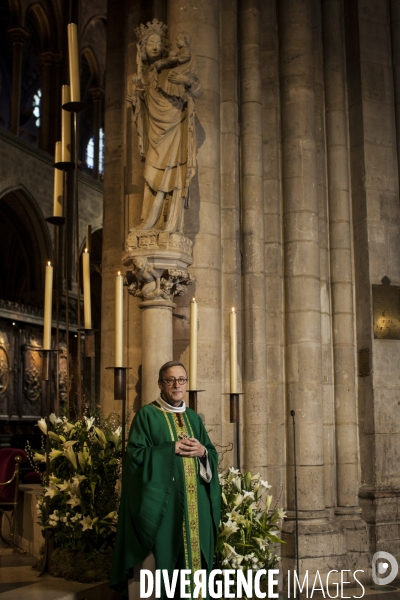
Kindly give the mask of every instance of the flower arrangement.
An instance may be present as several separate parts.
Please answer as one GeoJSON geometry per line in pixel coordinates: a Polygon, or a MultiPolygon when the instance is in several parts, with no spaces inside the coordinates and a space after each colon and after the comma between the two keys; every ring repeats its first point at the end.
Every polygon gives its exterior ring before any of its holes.
{"type": "MultiPolygon", "coordinates": [[[[280,559],[276,552],[278,544],[284,543],[278,536],[281,522],[286,513],[280,508],[275,508],[271,510],[272,496],[266,493],[271,487],[268,482],[261,480],[260,474],[242,473],[238,469],[230,468],[219,474],[222,498],[221,519],[214,562],[214,567],[222,570],[226,569],[241,570],[245,573],[250,569],[254,572],[263,569],[272,569],[280,559]]],[[[263,575],[260,582],[267,581],[267,575],[263,575]]]]}
{"type": "MultiPolygon", "coordinates": [[[[49,418],[49,430],[44,418],[38,421],[38,425],[44,435],[48,436],[51,449],[49,453],[50,473],[48,485],[44,481],[44,494],[38,499],[37,510],[40,524],[44,530],[51,529],[54,547],[76,552],[100,552],[107,553],[113,547],[116,529],[118,503],[119,499],[116,487],[120,474],[121,439],[121,427],[117,427],[108,421],[100,426],[99,419],[84,417],[76,422],[51,414],[49,418]]],[[[31,453],[33,460],[37,462],[46,462],[46,452],[31,453]]]]}

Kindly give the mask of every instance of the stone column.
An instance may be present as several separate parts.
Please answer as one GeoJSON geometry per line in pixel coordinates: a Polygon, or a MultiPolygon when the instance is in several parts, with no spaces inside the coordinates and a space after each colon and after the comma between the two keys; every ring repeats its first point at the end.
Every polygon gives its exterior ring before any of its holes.
{"type": "Polygon", "coordinates": [[[49,143],[50,139],[50,131],[53,125],[52,120],[51,104],[52,96],[52,76],[54,60],[55,58],[53,52],[43,52],[40,56],[41,84],[40,86],[42,94],[41,98],[40,115],[39,147],[43,150],[51,153],[55,151],[50,147],[49,143]]]}
{"type": "MultiPolygon", "coordinates": [[[[239,379],[241,379],[242,334],[241,329],[241,251],[240,244],[239,157],[238,88],[237,76],[238,62],[237,37],[237,0],[221,0],[220,7],[221,91],[221,238],[224,251],[222,257],[222,288],[223,334],[222,348],[223,362],[223,392],[228,393],[230,381],[229,346],[229,312],[234,305],[238,313],[238,339],[239,379]]],[[[229,396],[223,396],[223,445],[233,441],[233,427],[230,423],[229,396]]],[[[227,466],[234,464],[233,455],[225,456],[227,466]]]]}
{"type": "Polygon", "coordinates": [[[267,463],[266,448],[267,411],[265,400],[266,374],[265,268],[264,253],[263,157],[261,82],[261,55],[260,4],[259,0],[241,0],[239,4],[241,74],[240,87],[241,134],[242,215],[243,291],[243,389],[245,396],[244,464],[246,468],[264,471],[267,463]]]}
{"type": "Polygon", "coordinates": [[[323,25],[327,146],[327,161],[330,225],[330,257],[332,304],[332,323],[334,366],[337,488],[337,514],[346,515],[361,512],[358,503],[359,475],[359,451],[358,444],[356,370],[354,328],[355,318],[353,302],[352,230],[351,219],[347,118],[345,84],[344,31],[341,0],[322,0],[323,25]]]}
{"type": "Polygon", "coordinates": [[[88,91],[90,92],[94,107],[93,112],[93,128],[94,150],[94,156],[93,177],[98,180],[99,177],[99,151],[100,147],[99,142],[100,127],[101,121],[101,105],[104,94],[102,88],[92,88],[88,91]]]}
{"type": "Polygon", "coordinates": [[[11,108],[11,116],[10,131],[18,136],[19,133],[19,129],[21,89],[21,79],[22,59],[24,46],[29,37],[29,33],[21,27],[13,27],[8,30],[8,33],[13,44],[13,62],[12,85],[11,108]]]}
{"type": "Polygon", "coordinates": [[[391,32],[392,51],[393,71],[394,92],[395,98],[396,132],[397,145],[398,169],[400,174],[400,28],[400,0],[390,0],[390,10],[391,32]]]}
{"type": "Polygon", "coordinates": [[[142,405],[150,403],[158,397],[159,393],[158,382],[158,373],[161,366],[167,362],[173,359],[172,311],[172,309],[176,307],[175,303],[162,300],[144,301],[139,305],[142,310],[142,338],[143,342],[142,351],[142,387],[141,391],[142,405]]]}
{"type": "Polygon", "coordinates": [[[324,435],[324,471],[325,493],[325,506],[332,509],[336,504],[335,436],[333,381],[333,359],[331,321],[332,314],[331,303],[329,237],[329,220],[326,155],[325,109],[324,74],[321,6],[319,2],[314,4],[313,12],[314,84],[316,132],[317,182],[319,213],[320,280],[321,314],[321,350],[322,364],[321,383],[324,435]]]}
{"type": "Polygon", "coordinates": [[[285,490],[280,501],[285,506],[286,483],[285,464],[285,423],[284,324],[282,226],[281,170],[280,147],[279,83],[278,60],[278,39],[276,23],[276,0],[264,0],[261,4],[261,30],[263,34],[261,40],[263,134],[264,200],[265,224],[265,273],[266,295],[266,397],[268,420],[267,450],[268,464],[268,481],[272,486],[272,495],[279,495],[281,489],[285,490]]]}
{"type": "MultiPolygon", "coordinates": [[[[126,225],[128,230],[140,224],[140,219],[144,187],[143,164],[139,154],[137,132],[133,117],[132,107],[125,102],[126,118],[126,174],[125,178],[126,186],[125,191],[127,204],[126,209],[126,225]]],[[[135,412],[141,407],[141,388],[139,383],[141,375],[142,355],[142,315],[137,298],[129,296],[126,313],[126,329],[128,360],[129,369],[128,374],[128,403],[134,406],[135,412]]],[[[140,4],[133,0],[129,0],[128,4],[126,50],[126,71],[125,82],[126,90],[130,91],[132,83],[132,76],[137,72],[136,55],[137,49],[136,45],[137,39],[134,32],[141,22],[146,22],[141,15],[140,4]]]]}
{"type": "MultiPolygon", "coordinates": [[[[222,372],[221,355],[221,224],[220,201],[220,68],[219,45],[219,2],[214,0],[204,0],[200,3],[194,3],[189,0],[170,0],[168,17],[169,37],[174,42],[178,31],[186,31],[192,36],[191,50],[197,61],[197,73],[203,89],[203,97],[195,99],[197,143],[197,173],[190,187],[190,208],[185,214],[185,223],[184,232],[193,242],[193,263],[191,269],[196,278],[196,287],[189,293],[195,296],[199,306],[198,358],[198,388],[207,390],[198,396],[199,412],[204,413],[207,428],[212,427],[212,440],[220,444],[221,434],[221,378],[222,372]]],[[[188,347],[182,354],[183,361],[188,362],[188,347]]],[[[186,306],[190,303],[187,295],[183,300],[186,306]]]]}
{"type": "Polygon", "coordinates": [[[126,91],[124,87],[125,75],[125,2],[121,0],[108,0],[106,87],[105,112],[105,128],[107,132],[105,152],[104,209],[102,277],[102,324],[101,347],[101,405],[104,416],[120,407],[120,403],[114,402],[113,387],[113,373],[105,367],[114,366],[114,347],[115,277],[118,270],[122,270],[122,248],[125,236],[124,230],[124,115],[126,104],[126,91]]]}
{"type": "MultiPolygon", "coordinates": [[[[321,397],[321,323],[319,233],[316,164],[314,83],[313,78],[312,0],[282,0],[279,4],[282,132],[282,180],[284,223],[285,288],[286,298],[286,361],[287,409],[296,411],[297,437],[299,441],[297,449],[299,508],[300,519],[326,519],[324,495],[324,470],[323,415],[321,397]]],[[[293,466],[292,423],[287,414],[288,464],[293,466]]],[[[293,469],[289,466],[288,477],[288,508],[294,510],[293,480],[293,469]]]]}

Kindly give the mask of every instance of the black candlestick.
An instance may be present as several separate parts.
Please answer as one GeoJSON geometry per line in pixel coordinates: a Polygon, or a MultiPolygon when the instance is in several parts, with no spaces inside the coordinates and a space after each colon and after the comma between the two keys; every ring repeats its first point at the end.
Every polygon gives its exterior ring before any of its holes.
{"type": "Polygon", "coordinates": [[[114,400],[122,400],[122,443],[121,452],[122,468],[123,470],[125,455],[125,446],[126,424],[126,371],[131,368],[127,367],[107,367],[107,369],[114,369],[114,400]]]}
{"type": "Polygon", "coordinates": [[[189,407],[197,413],[197,394],[200,392],[206,391],[204,390],[190,390],[188,391],[189,395],[189,407]]]}
{"type": "Polygon", "coordinates": [[[236,457],[236,468],[240,470],[241,466],[240,447],[240,409],[239,400],[241,393],[229,393],[230,401],[230,422],[235,424],[235,435],[236,457]]]}

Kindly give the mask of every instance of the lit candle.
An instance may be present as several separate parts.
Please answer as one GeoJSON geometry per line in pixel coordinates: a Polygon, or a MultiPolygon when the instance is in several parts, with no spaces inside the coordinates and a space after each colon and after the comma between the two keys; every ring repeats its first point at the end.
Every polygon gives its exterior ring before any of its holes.
{"type": "Polygon", "coordinates": [[[122,275],[119,270],[116,278],[115,293],[115,367],[123,367],[123,279],[122,275]]]}
{"type": "MultiPolygon", "coordinates": [[[[53,217],[62,217],[63,209],[63,172],[58,169],[59,168],[54,168],[54,185],[53,208],[53,217]]],[[[55,149],[55,163],[61,162],[61,142],[56,142],[55,149]]]]}
{"type": "Polygon", "coordinates": [[[79,67],[78,33],[77,24],[71,23],[67,25],[68,37],[69,68],[70,82],[70,94],[71,102],[80,102],[80,90],[79,67]]]}
{"type": "Polygon", "coordinates": [[[189,390],[197,390],[197,344],[198,322],[198,305],[194,297],[190,303],[190,330],[189,353],[189,390]]]}
{"type": "Polygon", "coordinates": [[[44,310],[44,319],[43,342],[43,350],[51,350],[51,341],[52,319],[52,301],[53,279],[53,267],[50,261],[47,262],[45,273],[45,287],[44,310]]]}
{"type": "MultiPolygon", "coordinates": [[[[62,139],[61,152],[61,162],[71,162],[71,114],[69,111],[62,109],[61,130],[62,134],[61,141],[62,139]]],[[[62,85],[62,106],[67,103],[71,102],[70,86],[66,85],[62,85]]]]}
{"type": "Polygon", "coordinates": [[[90,255],[86,247],[82,255],[83,279],[84,305],[84,325],[85,329],[92,329],[91,306],[91,300],[90,277],[90,255]]]}
{"type": "Polygon", "coordinates": [[[237,384],[238,379],[237,362],[237,314],[234,307],[230,314],[230,393],[238,393],[237,384]]]}

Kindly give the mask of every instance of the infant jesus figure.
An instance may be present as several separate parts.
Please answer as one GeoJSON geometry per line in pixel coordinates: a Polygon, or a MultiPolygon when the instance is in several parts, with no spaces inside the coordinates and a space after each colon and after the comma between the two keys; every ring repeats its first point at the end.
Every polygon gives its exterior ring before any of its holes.
{"type": "Polygon", "coordinates": [[[167,95],[182,98],[186,87],[178,83],[180,75],[189,75],[196,70],[195,63],[191,56],[190,48],[191,40],[190,35],[186,32],[182,31],[177,34],[176,41],[178,52],[170,51],[168,58],[157,60],[154,66],[159,74],[165,69],[175,69],[164,77],[159,77],[158,87],[162,89],[167,95]]]}

